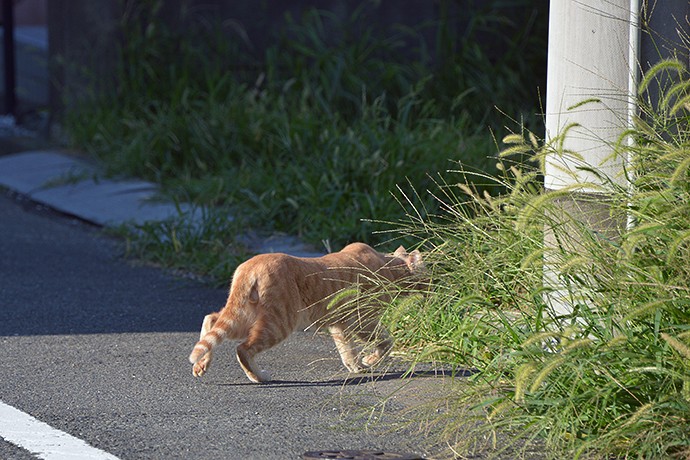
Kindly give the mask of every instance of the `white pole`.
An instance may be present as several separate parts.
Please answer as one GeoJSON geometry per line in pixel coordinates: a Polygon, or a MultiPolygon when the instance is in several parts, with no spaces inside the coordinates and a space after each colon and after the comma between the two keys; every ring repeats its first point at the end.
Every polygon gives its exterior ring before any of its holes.
{"type": "Polygon", "coordinates": [[[631,121],[635,109],[630,100],[631,85],[636,85],[636,41],[631,41],[637,33],[637,16],[637,0],[552,0],[550,7],[548,63],[546,101],[546,138],[552,138],[560,134],[566,126],[576,123],[578,127],[572,129],[563,144],[564,149],[575,152],[583,157],[584,163],[574,157],[551,155],[546,162],[545,188],[557,190],[579,183],[592,183],[585,191],[599,191],[597,185],[603,185],[593,174],[579,170],[581,166],[591,166],[606,172],[610,178],[623,185],[625,178],[621,176],[622,158],[611,158],[612,149],[606,144],[612,144],[631,121]],[[587,99],[593,101],[576,107],[587,99]]]}
{"type": "MultiPolygon", "coordinates": [[[[638,113],[637,100],[637,93],[640,75],[638,67],[640,51],[640,5],[639,0],[630,0],[630,15],[629,40],[631,56],[629,58],[628,105],[628,115],[627,126],[631,128],[634,127],[634,117],[638,113]]],[[[627,227],[629,230],[633,225],[633,219],[632,214],[628,214],[626,221],[627,227]]],[[[632,147],[634,143],[633,137],[629,136],[627,140],[628,147],[632,147]]],[[[625,159],[629,164],[633,159],[629,157],[625,159]]],[[[629,174],[632,174],[632,168],[629,168],[629,174]]],[[[627,186],[632,190],[632,183],[627,186]]]]}
{"type": "MultiPolygon", "coordinates": [[[[545,189],[550,190],[571,189],[568,196],[556,203],[560,206],[559,215],[576,220],[613,238],[625,225],[625,219],[610,219],[605,199],[598,200],[594,197],[605,197],[612,185],[627,187],[624,167],[625,157],[615,155],[612,146],[626,128],[631,126],[636,109],[638,26],[639,0],[552,0],[550,4],[548,62],[546,101],[546,140],[553,140],[569,127],[560,150],[548,155],[545,161],[545,189]],[[606,175],[606,180],[587,169],[594,169],[606,175]]],[[[550,254],[563,240],[557,241],[552,228],[545,230],[545,258],[544,263],[545,283],[554,290],[546,297],[555,313],[566,315],[572,311],[573,301],[569,292],[559,284],[557,273],[558,263],[550,254]]],[[[572,247],[577,247],[577,241],[571,241],[572,247]]]]}

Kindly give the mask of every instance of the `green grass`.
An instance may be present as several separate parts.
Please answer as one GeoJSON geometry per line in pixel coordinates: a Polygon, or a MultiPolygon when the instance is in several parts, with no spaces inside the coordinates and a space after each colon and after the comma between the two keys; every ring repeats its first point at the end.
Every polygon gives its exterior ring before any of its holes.
{"type": "Polygon", "coordinates": [[[237,241],[236,235],[242,234],[243,226],[241,222],[230,218],[225,210],[219,209],[198,208],[187,211],[198,215],[194,220],[180,210],[179,216],[162,222],[151,222],[136,226],[126,225],[106,230],[116,236],[124,238],[126,242],[126,254],[130,257],[160,266],[182,270],[185,276],[194,276],[209,284],[226,287],[230,276],[238,264],[247,259],[250,255],[245,247],[237,241]]]}
{"type": "MultiPolygon", "coordinates": [[[[149,0],[132,9],[122,24],[125,40],[119,55],[116,90],[93,96],[67,114],[66,127],[75,146],[102,160],[113,174],[136,175],[162,184],[166,194],[176,200],[226,210],[238,228],[278,231],[296,235],[320,247],[322,240],[336,248],[353,241],[381,243],[378,220],[395,220],[405,213],[398,205],[398,186],[423,190],[432,187],[435,174],[443,175],[456,162],[475,170],[492,171],[497,150],[488,128],[503,129],[493,105],[501,102],[502,109],[525,113],[528,120],[535,111],[534,91],[519,84],[519,70],[535,81],[517,54],[539,40],[534,37],[533,7],[525,0],[527,23],[509,22],[499,4],[479,7],[460,37],[449,32],[448,16],[415,29],[394,25],[383,31],[365,25],[377,4],[365,2],[344,21],[326,11],[308,10],[300,18],[286,17],[287,27],[261,57],[249,57],[236,41],[229,40],[213,27],[196,27],[187,36],[170,29],[155,17],[162,2],[149,0]],[[477,36],[491,30],[504,43],[505,53],[493,56],[477,45],[477,36]],[[437,61],[419,39],[426,29],[437,34],[437,61]]],[[[204,246],[172,253],[161,244],[159,262],[176,267],[208,248],[204,246]]],[[[154,251],[155,234],[171,230],[144,228],[145,244],[131,239],[132,253],[142,255],[154,251]]],[[[222,225],[206,234],[219,245],[235,245],[242,254],[241,244],[229,240],[222,225]]],[[[437,205],[433,199],[421,194],[415,204],[431,210],[437,205]]],[[[212,259],[202,271],[226,278],[230,273],[217,272],[212,259]]]]}
{"type": "Polygon", "coordinates": [[[499,452],[504,449],[515,454],[537,450],[553,458],[687,458],[690,453],[690,198],[690,112],[688,88],[690,72],[678,61],[669,61],[650,71],[641,85],[640,101],[645,113],[612,149],[633,159],[628,165],[632,186],[630,190],[612,186],[608,189],[611,216],[630,216],[631,224],[614,240],[557,211],[563,193],[543,191],[539,179],[544,156],[558,151],[559,138],[545,144],[528,133],[506,137],[506,154],[519,152],[533,157],[535,168],[511,167],[507,157],[503,161],[505,174],[496,180],[503,184],[507,193],[494,198],[475,193],[460,180],[441,185],[437,194],[443,206],[434,220],[411,213],[401,232],[416,235],[426,246],[432,278],[428,294],[392,306],[386,315],[400,348],[413,359],[438,361],[480,370],[457,389],[451,404],[455,409],[433,419],[446,427],[448,438],[459,452],[468,453],[478,445],[499,452]],[[571,294],[571,313],[565,316],[552,308],[545,298],[558,287],[544,280],[543,260],[547,254],[561,287],[571,294]],[[645,104],[647,81],[667,81],[662,100],[655,108],[645,104]],[[552,228],[561,245],[544,248],[544,228],[552,228]],[[495,445],[496,433],[510,434],[495,445]],[[565,243],[575,238],[581,242],[575,247],[565,243]]]}

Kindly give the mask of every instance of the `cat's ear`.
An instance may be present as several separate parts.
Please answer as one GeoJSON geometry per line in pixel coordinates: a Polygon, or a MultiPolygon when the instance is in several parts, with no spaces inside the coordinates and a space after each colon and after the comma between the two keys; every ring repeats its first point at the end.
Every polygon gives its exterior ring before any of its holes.
{"type": "Polygon", "coordinates": [[[418,250],[413,250],[407,257],[407,263],[412,271],[418,271],[423,269],[425,267],[421,252],[418,250]]]}
{"type": "Polygon", "coordinates": [[[401,244],[396,250],[393,255],[396,257],[403,259],[405,259],[408,255],[408,254],[404,247],[401,244]]]}

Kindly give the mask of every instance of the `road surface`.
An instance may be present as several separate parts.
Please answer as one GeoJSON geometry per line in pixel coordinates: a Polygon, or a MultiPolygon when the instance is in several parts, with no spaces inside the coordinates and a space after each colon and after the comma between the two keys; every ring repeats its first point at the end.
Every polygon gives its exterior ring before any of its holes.
{"type": "MultiPolygon", "coordinates": [[[[107,455],[122,459],[299,459],[305,451],[369,448],[428,455],[416,429],[389,431],[385,425],[364,426],[371,406],[392,394],[381,417],[390,422],[403,422],[410,402],[442,380],[429,375],[408,381],[394,371],[377,378],[348,378],[328,337],[310,332],[300,333],[262,356],[260,362],[278,381],[263,385],[250,384],[235,361],[232,343],[223,344],[209,373],[200,379],[193,378],[187,357],[196,340],[203,315],[225,303],[225,289],[212,289],[197,282],[124,260],[120,243],[103,235],[99,229],[53,212],[0,189],[0,371],[0,401],[62,433],[66,433],[107,455]]],[[[19,442],[7,442],[9,434],[0,432],[0,459],[39,459],[19,442]]]]}

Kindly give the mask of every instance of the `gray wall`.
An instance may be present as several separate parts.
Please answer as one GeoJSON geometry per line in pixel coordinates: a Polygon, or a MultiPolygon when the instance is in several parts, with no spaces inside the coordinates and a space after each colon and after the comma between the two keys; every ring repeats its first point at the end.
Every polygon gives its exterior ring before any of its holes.
{"type": "MultiPolygon", "coordinates": [[[[662,1],[649,1],[643,2],[640,48],[640,65],[643,73],[661,60],[669,58],[676,58],[685,63],[690,70],[690,55],[688,47],[690,43],[690,2],[686,0],[666,0],[662,1]],[[685,42],[685,49],[681,46],[685,42]]],[[[668,84],[660,77],[655,83],[651,84],[648,90],[648,96],[652,104],[659,99],[659,88],[668,84]]]]}
{"type": "MultiPolygon", "coordinates": [[[[285,24],[284,16],[288,13],[298,19],[302,12],[312,7],[330,11],[337,17],[348,18],[361,5],[374,12],[367,16],[384,28],[393,24],[416,25],[437,19],[441,8],[448,8],[452,15],[463,16],[457,5],[482,4],[482,0],[459,2],[451,0],[380,0],[376,1],[328,0],[165,0],[159,13],[166,23],[175,27],[184,27],[191,22],[208,23],[220,20],[229,39],[239,42],[246,53],[259,57],[270,41],[285,24]]],[[[48,18],[51,70],[51,89],[50,104],[51,112],[59,114],[68,106],[78,102],[87,92],[113,85],[113,69],[119,25],[123,18],[147,0],[49,0],[48,5],[48,18]]],[[[435,48],[435,31],[431,29],[423,38],[430,50],[435,48]]]]}
{"type": "Polygon", "coordinates": [[[112,76],[116,47],[118,24],[122,15],[121,3],[117,0],[50,0],[47,11],[50,71],[50,112],[60,112],[64,106],[74,104],[89,91],[107,84],[112,76]]]}

